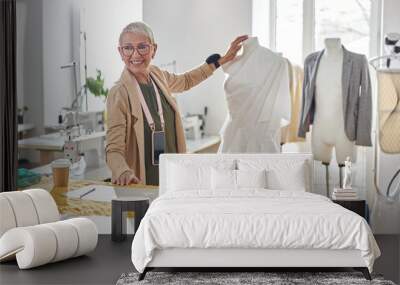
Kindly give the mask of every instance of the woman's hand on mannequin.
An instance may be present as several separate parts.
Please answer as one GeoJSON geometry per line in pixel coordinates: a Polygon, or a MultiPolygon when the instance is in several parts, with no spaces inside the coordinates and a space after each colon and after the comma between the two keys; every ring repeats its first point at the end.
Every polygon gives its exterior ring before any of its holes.
{"type": "Polygon", "coordinates": [[[243,35],[238,37],[237,37],[231,44],[228,50],[225,55],[221,57],[218,61],[219,64],[222,65],[225,63],[230,61],[235,58],[238,52],[242,46],[242,42],[248,39],[248,35],[243,35]]]}
{"type": "Polygon", "coordinates": [[[140,181],[131,170],[130,170],[123,172],[120,176],[120,177],[113,181],[114,184],[121,185],[128,185],[132,183],[136,184],[140,182],[140,181]]]}

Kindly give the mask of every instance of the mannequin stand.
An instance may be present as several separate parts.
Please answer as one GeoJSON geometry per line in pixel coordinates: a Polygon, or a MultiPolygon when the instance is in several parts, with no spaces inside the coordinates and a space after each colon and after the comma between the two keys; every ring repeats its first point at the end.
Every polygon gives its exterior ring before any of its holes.
{"type": "Polygon", "coordinates": [[[326,180],[326,195],[329,199],[330,192],[329,185],[329,163],[323,162],[322,163],[324,166],[325,164],[326,180]]]}
{"type": "MultiPolygon", "coordinates": [[[[326,177],[325,176],[326,182],[326,195],[329,199],[330,196],[330,192],[329,177],[330,177],[329,172],[329,167],[330,163],[324,162],[321,163],[324,165],[325,165],[325,169],[326,177]]],[[[343,186],[343,167],[346,165],[342,164],[338,164],[339,172],[339,187],[342,188],[343,186]]]]}
{"type": "Polygon", "coordinates": [[[343,188],[343,167],[346,165],[342,164],[338,164],[339,172],[339,188],[343,188]]]}

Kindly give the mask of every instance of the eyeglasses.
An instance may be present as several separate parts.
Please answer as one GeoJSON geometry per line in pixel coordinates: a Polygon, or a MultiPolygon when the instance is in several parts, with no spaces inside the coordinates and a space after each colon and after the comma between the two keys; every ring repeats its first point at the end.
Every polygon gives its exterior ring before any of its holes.
{"type": "Polygon", "coordinates": [[[150,45],[148,44],[140,44],[136,47],[132,46],[134,45],[129,45],[123,46],[121,47],[123,55],[129,57],[127,56],[131,56],[134,52],[135,49],[141,56],[146,56],[150,51],[150,45]]]}

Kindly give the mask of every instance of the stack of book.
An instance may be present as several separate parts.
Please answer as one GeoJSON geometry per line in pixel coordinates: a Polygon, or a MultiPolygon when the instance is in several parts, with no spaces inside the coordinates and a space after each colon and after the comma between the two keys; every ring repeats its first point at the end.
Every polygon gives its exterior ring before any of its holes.
{"type": "Polygon", "coordinates": [[[334,188],[334,190],[332,194],[332,199],[337,200],[357,200],[358,198],[357,191],[353,189],[334,188]]]}

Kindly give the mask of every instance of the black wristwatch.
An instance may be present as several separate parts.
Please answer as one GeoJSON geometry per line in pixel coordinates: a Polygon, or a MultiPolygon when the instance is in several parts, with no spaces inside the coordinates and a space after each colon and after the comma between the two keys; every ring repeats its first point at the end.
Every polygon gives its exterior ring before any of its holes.
{"type": "Polygon", "coordinates": [[[206,63],[209,64],[214,64],[217,69],[220,65],[218,61],[221,57],[220,54],[213,54],[211,55],[206,59],[206,63]]]}

